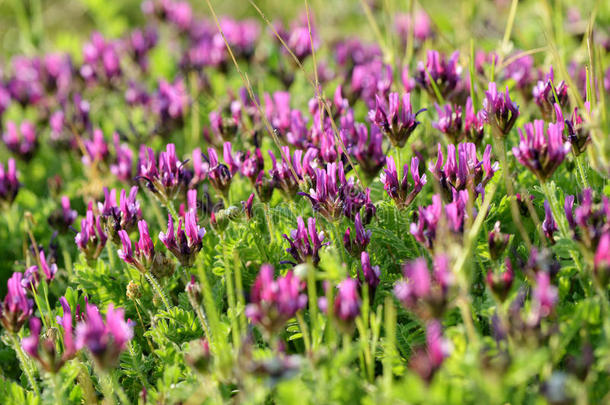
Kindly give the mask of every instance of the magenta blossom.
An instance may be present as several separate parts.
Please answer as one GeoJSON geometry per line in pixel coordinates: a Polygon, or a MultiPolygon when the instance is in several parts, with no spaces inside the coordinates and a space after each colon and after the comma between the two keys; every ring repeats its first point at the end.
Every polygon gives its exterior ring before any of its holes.
{"type": "Polygon", "coordinates": [[[394,288],[394,294],[399,301],[408,309],[414,312],[423,319],[436,318],[440,318],[444,312],[448,305],[449,289],[453,283],[453,278],[449,268],[448,256],[443,255],[436,255],[434,258],[434,265],[432,275],[429,270],[425,258],[419,258],[413,261],[406,263],[403,267],[403,272],[404,280],[398,282],[394,288]]]}
{"type": "Polygon", "coordinates": [[[360,213],[357,213],[355,217],[355,236],[352,240],[351,232],[351,228],[347,228],[343,238],[345,247],[348,252],[353,256],[357,257],[360,253],[364,251],[370,242],[371,232],[370,230],[365,230],[361,218],[360,213]]]}
{"type": "Polygon", "coordinates": [[[246,316],[254,323],[260,325],[269,336],[279,331],[290,318],[294,317],[297,312],[306,306],[307,301],[307,297],[303,292],[305,283],[297,278],[294,274],[292,270],[288,271],[285,276],[281,276],[274,280],[274,268],[270,265],[266,264],[261,267],[259,274],[252,287],[250,298],[250,302],[246,308],[246,316]]]}
{"type": "Polygon", "coordinates": [[[361,265],[362,275],[363,281],[367,284],[369,293],[369,302],[372,304],[375,294],[377,288],[380,282],[380,270],[379,266],[372,266],[370,262],[370,258],[367,252],[363,251],[361,254],[361,265]]]}
{"type": "Polygon", "coordinates": [[[174,222],[172,216],[168,214],[168,227],[166,233],[160,232],[159,239],[167,248],[180,262],[183,266],[188,267],[192,266],[196,258],[196,256],[203,246],[202,239],[206,232],[204,228],[198,226],[196,212],[190,209],[185,215],[184,220],[180,218],[177,230],[174,232],[174,222]],[[183,220],[184,222],[184,230],[183,227],[183,220]]]}
{"type": "Polygon", "coordinates": [[[334,300],[333,307],[333,313],[338,323],[338,324],[345,333],[349,333],[353,332],[355,319],[360,315],[360,310],[362,303],[358,291],[358,279],[348,278],[338,284],[337,289],[337,293],[334,300]]]}
{"type": "MultiPolygon", "coordinates": [[[[437,98],[434,83],[440,94],[445,99],[450,99],[457,95],[462,89],[461,77],[462,69],[458,64],[459,55],[459,51],[454,52],[448,60],[445,56],[434,50],[428,50],[426,63],[418,62],[415,80],[419,86],[435,99],[437,98]]],[[[440,100],[435,101],[440,102],[440,100]]]]}
{"type": "Polygon", "coordinates": [[[0,162],[0,205],[5,206],[10,206],[15,198],[21,185],[18,180],[17,177],[16,163],[14,159],[9,159],[6,168],[2,162],[0,162]]]}
{"type": "Polygon", "coordinates": [[[57,317],[57,322],[63,329],[63,345],[64,349],[62,354],[57,353],[56,348],[55,341],[45,334],[41,334],[41,323],[39,319],[35,317],[30,318],[29,326],[30,332],[30,336],[26,337],[21,340],[21,344],[23,349],[28,355],[37,360],[46,371],[53,373],[58,372],[64,364],[75,356],[77,351],[75,343],[72,314],[65,298],[61,296],[60,300],[64,311],[62,317],[57,317]]]}
{"type": "Polygon", "coordinates": [[[457,145],[457,155],[455,146],[452,144],[447,145],[447,159],[443,167],[444,158],[440,143],[438,145],[437,160],[434,165],[430,164],[429,170],[440,184],[443,190],[445,199],[450,200],[456,191],[469,190],[475,191],[477,196],[483,190],[485,186],[493,177],[495,173],[499,168],[499,162],[491,163],[491,145],[487,145],[482,160],[479,160],[476,153],[476,146],[472,143],[461,143],[457,145]]]}
{"type": "Polygon", "coordinates": [[[6,130],[3,134],[2,138],[8,149],[20,157],[27,161],[27,160],[31,159],[37,147],[38,143],[35,125],[25,119],[18,127],[14,122],[10,121],[6,122],[6,130]]]}
{"type": "Polygon", "coordinates": [[[435,103],[435,107],[438,114],[438,120],[432,123],[432,126],[437,129],[446,136],[452,143],[459,142],[464,137],[462,111],[462,107],[458,105],[446,104],[442,107],[435,103]]]}
{"type": "Polygon", "coordinates": [[[119,308],[117,310],[111,302],[108,306],[105,321],[96,306],[91,304],[87,304],[86,309],[86,318],[76,326],[76,333],[75,346],[77,350],[86,347],[91,353],[99,366],[103,368],[109,368],[115,365],[121,352],[126,349],[127,343],[133,338],[133,326],[131,322],[124,319],[124,310],[119,308]]]}
{"type": "Polygon", "coordinates": [[[425,173],[420,178],[419,169],[419,160],[416,156],[411,159],[411,168],[410,172],[412,182],[409,182],[409,168],[408,163],[404,165],[402,171],[402,177],[399,176],[393,157],[389,156],[386,159],[386,168],[379,178],[384,185],[384,189],[395,202],[399,209],[403,209],[409,206],[422,189],[427,182],[425,173]]]}
{"type": "Polygon", "coordinates": [[[486,98],[483,101],[483,105],[492,128],[499,130],[499,135],[504,136],[508,135],[508,134],[514,125],[519,115],[519,110],[517,104],[510,99],[507,85],[505,93],[498,92],[496,82],[490,82],[488,89],[485,93],[486,98]]]}
{"type": "Polygon", "coordinates": [[[513,154],[517,161],[529,169],[543,182],[549,179],[564,159],[569,152],[571,148],[570,142],[564,142],[562,135],[564,122],[550,123],[545,132],[545,123],[541,120],[536,120],[533,124],[529,123],[524,126],[523,131],[519,128],[520,138],[519,146],[513,148],[513,154]]]}
{"type": "Polygon", "coordinates": [[[76,234],[75,241],[79,249],[84,253],[88,260],[92,260],[97,259],[105,245],[108,238],[101,225],[100,216],[95,216],[93,209],[93,202],[90,201],[86,214],[81,223],[81,231],[76,234]]]}
{"type": "Polygon", "coordinates": [[[418,114],[426,110],[422,109],[413,114],[410,99],[410,93],[404,93],[401,100],[398,93],[390,93],[387,105],[384,99],[382,99],[377,96],[376,101],[376,109],[369,111],[369,118],[373,124],[379,127],[382,132],[387,135],[394,146],[402,148],[405,144],[412,133],[416,128],[420,122],[416,120],[418,114]]]}
{"type": "Polygon", "coordinates": [[[325,236],[323,232],[317,232],[316,226],[316,222],[314,218],[309,218],[306,227],[302,217],[297,217],[297,229],[292,230],[290,233],[290,237],[285,234],[282,236],[290,243],[290,248],[286,249],[298,263],[305,263],[309,260],[311,260],[315,266],[319,261],[319,251],[324,244],[322,242],[325,236]]]}
{"type": "Polygon", "coordinates": [[[145,180],[146,186],[161,203],[166,204],[173,200],[190,184],[193,174],[186,170],[183,162],[179,161],[176,155],[176,149],[174,144],[167,144],[165,151],[160,152],[157,167],[153,150],[149,148],[142,147],[140,151],[139,174],[138,178],[145,180]]]}
{"type": "Polygon", "coordinates": [[[4,327],[10,332],[17,333],[33,313],[33,309],[34,303],[32,299],[27,298],[26,291],[22,284],[22,273],[16,272],[9,278],[7,285],[7,294],[4,299],[0,304],[0,321],[4,327]]]}

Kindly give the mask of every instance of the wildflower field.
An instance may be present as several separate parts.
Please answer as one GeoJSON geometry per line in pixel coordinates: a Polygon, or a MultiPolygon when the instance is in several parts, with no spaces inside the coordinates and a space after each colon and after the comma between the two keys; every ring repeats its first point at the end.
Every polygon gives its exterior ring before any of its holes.
{"type": "Polygon", "coordinates": [[[0,4],[0,404],[610,404],[610,2],[594,0],[461,0],[143,0],[10,0],[0,4]]]}

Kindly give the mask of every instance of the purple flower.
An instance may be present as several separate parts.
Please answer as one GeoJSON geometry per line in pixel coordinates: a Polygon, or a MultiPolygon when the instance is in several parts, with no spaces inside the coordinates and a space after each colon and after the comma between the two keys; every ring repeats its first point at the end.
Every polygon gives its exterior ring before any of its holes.
{"type": "Polygon", "coordinates": [[[269,336],[279,331],[290,318],[294,317],[297,312],[306,306],[307,301],[307,297],[303,292],[305,283],[297,278],[294,274],[292,270],[288,271],[285,276],[281,276],[274,280],[274,268],[270,265],[264,264],[261,268],[259,273],[252,287],[250,297],[250,301],[245,310],[246,316],[254,323],[260,325],[269,336]]]}
{"type": "Polygon", "coordinates": [[[421,10],[417,10],[414,15],[413,22],[411,19],[411,15],[404,13],[397,14],[394,19],[394,26],[401,41],[403,49],[406,45],[406,43],[410,37],[410,33],[412,29],[414,39],[415,38],[420,43],[433,36],[431,21],[427,13],[421,10]]]}
{"type": "Polygon", "coordinates": [[[243,57],[247,59],[251,58],[253,55],[256,42],[260,34],[260,28],[258,23],[254,20],[247,19],[247,20],[238,21],[224,16],[220,21],[220,24],[226,39],[236,57],[243,57]]]}
{"type": "Polygon", "coordinates": [[[125,230],[119,230],[118,234],[122,244],[122,248],[117,251],[119,257],[128,264],[129,264],[143,273],[147,273],[152,265],[155,254],[154,245],[150,236],[147,223],[144,219],[138,222],[140,238],[137,244],[135,244],[135,250],[132,249],[132,243],[129,236],[125,230]]]}
{"type": "Polygon", "coordinates": [[[64,309],[63,317],[57,317],[57,322],[63,327],[63,344],[64,350],[62,354],[57,353],[55,340],[45,334],[40,335],[41,329],[41,323],[39,319],[35,317],[30,318],[29,324],[30,336],[26,337],[21,340],[21,344],[23,349],[28,355],[37,360],[46,371],[53,373],[58,372],[65,363],[76,355],[77,350],[74,344],[74,336],[72,322],[72,314],[65,298],[61,297],[61,302],[64,309]]]}
{"type": "Polygon", "coordinates": [[[368,285],[369,294],[369,298],[371,305],[374,298],[377,287],[380,282],[380,270],[379,266],[373,266],[371,265],[369,256],[367,252],[363,251],[361,254],[361,264],[362,274],[364,282],[368,285]]]}
{"type": "Polygon", "coordinates": [[[6,122],[6,130],[3,135],[3,140],[9,150],[16,154],[20,157],[27,161],[31,159],[36,149],[38,144],[36,130],[35,126],[30,122],[25,120],[20,123],[19,129],[14,122],[10,121],[6,122]]]}
{"type": "Polygon", "coordinates": [[[450,347],[449,342],[442,338],[442,326],[439,320],[431,320],[426,327],[426,349],[420,349],[413,355],[408,366],[419,375],[422,379],[428,383],[430,382],[450,352],[450,347]]]}
{"type": "Polygon", "coordinates": [[[552,244],[556,243],[553,234],[558,231],[557,223],[556,223],[551,210],[549,202],[545,200],[544,204],[545,214],[545,218],[542,224],[542,229],[546,237],[550,242],[552,244]]]}
{"type": "MultiPolygon", "coordinates": [[[[211,184],[216,190],[226,196],[231,184],[232,177],[234,173],[227,165],[219,162],[218,156],[216,150],[210,147],[208,150],[209,168],[208,175],[211,184]]],[[[229,153],[225,155],[225,162],[227,157],[232,158],[230,152],[231,142],[225,142],[225,151],[227,151],[227,144],[229,153]]],[[[230,161],[227,163],[231,163],[231,159],[230,161]]]]}
{"type": "Polygon", "coordinates": [[[562,107],[566,107],[568,100],[568,87],[564,80],[559,83],[560,84],[555,85],[554,80],[554,71],[551,66],[549,73],[545,76],[544,80],[539,80],[534,88],[532,92],[534,100],[541,110],[542,116],[545,121],[550,121],[553,119],[554,105],[556,102],[562,107]]]}
{"type": "Polygon", "coordinates": [[[341,197],[344,197],[343,188],[348,185],[344,172],[342,162],[337,163],[330,163],[326,165],[326,170],[318,168],[315,172],[315,189],[311,189],[309,193],[300,192],[297,194],[305,196],[309,199],[312,204],[314,211],[320,212],[324,217],[330,221],[335,221],[341,218],[343,212],[345,200],[341,197]]]}
{"type": "Polygon", "coordinates": [[[519,109],[516,103],[511,101],[507,85],[505,93],[498,92],[496,82],[490,82],[488,86],[488,91],[485,92],[485,98],[483,101],[483,105],[487,115],[487,117],[494,130],[498,130],[500,136],[506,136],[513,127],[519,115],[519,109]]]}
{"type": "Polygon", "coordinates": [[[607,196],[602,196],[600,204],[595,204],[593,200],[593,192],[591,188],[587,188],[582,191],[582,195],[579,197],[580,205],[574,208],[575,197],[570,195],[566,196],[564,206],[568,223],[574,234],[575,239],[580,242],[587,248],[593,252],[597,249],[601,236],[610,231],[610,221],[607,220],[610,218],[610,201],[607,196]]]}
{"type": "Polygon", "coordinates": [[[362,303],[358,291],[358,280],[351,278],[347,278],[338,284],[337,288],[338,290],[333,305],[333,313],[338,322],[338,324],[345,333],[351,333],[354,328],[354,321],[360,314],[360,308],[362,303]]]}
{"type": "Polygon", "coordinates": [[[520,140],[518,147],[513,147],[513,154],[520,163],[528,168],[543,182],[549,179],[561,163],[569,152],[571,148],[570,142],[564,142],[562,136],[564,122],[550,123],[546,132],[543,120],[537,120],[532,123],[525,124],[523,131],[519,128],[520,140]]]}
{"type": "Polygon", "coordinates": [[[454,193],[454,201],[448,204],[443,207],[439,193],[432,196],[432,205],[426,207],[420,206],[416,217],[416,222],[411,223],[410,228],[411,233],[417,241],[421,243],[427,248],[432,250],[436,240],[438,224],[444,214],[446,221],[446,225],[451,233],[459,237],[463,234],[464,226],[464,222],[467,216],[466,210],[468,199],[468,192],[464,190],[454,193]]]}
{"type": "MultiPolygon", "coordinates": [[[[582,117],[579,113],[577,108],[575,108],[570,118],[565,120],[567,139],[572,144],[572,150],[577,156],[584,152],[587,146],[591,141],[590,132],[582,117]]],[[[584,105],[589,117],[591,114],[589,100],[584,103],[584,105]]],[[[562,117],[561,111],[559,110],[557,105],[555,105],[556,113],[558,120],[562,117]]]]}
{"type": "Polygon", "coordinates": [[[155,28],[151,27],[148,27],[144,29],[134,29],[129,35],[126,41],[126,46],[127,50],[135,62],[143,72],[148,72],[148,54],[150,50],[154,48],[158,40],[158,34],[155,28]]]}
{"type": "MultiPolygon", "coordinates": [[[[312,16],[309,16],[310,20],[308,25],[307,15],[302,15],[293,21],[289,30],[287,31],[280,23],[276,23],[276,31],[301,64],[312,52],[312,44],[315,50],[319,45],[319,40],[312,16]],[[311,36],[310,33],[309,26],[311,26],[311,36]]],[[[286,54],[289,52],[282,46],[281,51],[286,54]]]]}
{"type": "Polygon", "coordinates": [[[351,232],[351,228],[347,228],[343,238],[345,247],[348,252],[353,256],[357,257],[360,253],[364,251],[370,242],[371,232],[370,230],[365,230],[361,220],[360,213],[355,214],[355,237],[352,241],[351,232]]]}
{"type": "Polygon", "coordinates": [[[490,290],[494,295],[500,302],[504,302],[509,294],[514,278],[514,274],[511,263],[508,257],[505,260],[505,271],[499,274],[495,273],[491,270],[488,271],[486,277],[486,282],[490,290]]]}
{"type": "Polygon", "coordinates": [[[39,253],[39,257],[42,270],[48,283],[49,282],[54,279],[55,275],[57,271],[57,265],[54,263],[49,264],[46,259],[45,253],[42,249],[39,253]]]}
{"type": "Polygon", "coordinates": [[[105,322],[97,307],[91,304],[87,304],[86,309],[86,316],[85,320],[79,323],[76,328],[76,334],[75,347],[79,350],[84,347],[89,350],[100,367],[107,369],[115,365],[121,352],[126,349],[126,345],[133,338],[133,327],[130,321],[125,322],[124,315],[124,310],[119,308],[115,310],[114,305],[110,303],[107,309],[105,322]]]}
{"type": "Polygon", "coordinates": [[[32,265],[26,269],[24,273],[21,281],[21,285],[28,291],[35,291],[38,286],[40,281],[40,277],[39,270],[37,265],[32,265]]]}
{"type": "Polygon", "coordinates": [[[36,105],[43,99],[44,93],[44,89],[41,80],[41,68],[39,58],[30,59],[24,56],[15,56],[11,62],[13,69],[14,75],[8,80],[7,87],[12,99],[18,102],[24,107],[28,105],[36,105]]]}
{"type": "Polygon", "coordinates": [[[16,271],[9,279],[7,283],[7,294],[0,306],[0,321],[7,330],[12,333],[17,333],[33,313],[33,308],[34,304],[33,300],[27,298],[26,291],[22,285],[22,273],[16,271]]]}
{"type": "Polygon", "coordinates": [[[195,148],[192,153],[192,162],[194,170],[194,173],[191,185],[195,185],[201,182],[207,178],[210,166],[208,161],[203,158],[203,154],[200,148],[195,148]]]}
{"type": "Polygon", "coordinates": [[[529,89],[534,80],[532,72],[533,72],[534,60],[531,55],[526,54],[517,58],[509,57],[512,61],[504,68],[504,77],[509,78],[515,81],[517,88],[523,91],[529,89]]]}
{"type": "Polygon", "coordinates": [[[107,144],[104,138],[103,132],[99,129],[95,129],[93,133],[92,139],[86,139],[83,141],[86,153],[82,158],[83,164],[90,166],[106,160],[109,154],[109,149],[107,144]]]}
{"type": "Polygon", "coordinates": [[[410,99],[410,93],[403,94],[401,101],[398,93],[390,93],[387,106],[382,98],[376,97],[376,109],[369,111],[369,118],[373,124],[377,125],[383,133],[388,136],[393,146],[399,147],[403,147],[412,133],[416,128],[420,122],[416,120],[417,115],[426,110],[424,108],[413,114],[410,99]]]}
{"type": "Polygon", "coordinates": [[[446,104],[442,107],[435,103],[435,107],[438,114],[438,121],[432,123],[432,126],[448,137],[452,143],[459,142],[464,136],[462,125],[462,107],[457,105],[446,104]]]}
{"type": "Polygon", "coordinates": [[[384,189],[395,202],[399,209],[403,209],[409,206],[420,191],[427,182],[425,173],[420,178],[419,171],[419,160],[416,156],[411,159],[411,177],[412,181],[410,185],[408,179],[409,171],[408,164],[404,164],[402,172],[402,177],[399,181],[399,175],[393,157],[389,156],[385,160],[387,167],[381,175],[380,180],[384,185],[384,189]]]}
{"type": "Polygon", "coordinates": [[[99,256],[107,241],[107,236],[102,229],[100,218],[99,216],[95,217],[93,210],[93,202],[90,202],[85,217],[81,222],[81,231],[76,234],[75,242],[80,250],[83,252],[88,260],[94,260],[99,256]]]}
{"type": "Polygon", "coordinates": [[[180,262],[182,266],[188,267],[192,266],[196,258],[197,253],[201,250],[203,244],[202,239],[206,232],[204,228],[199,226],[197,222],[196,211],[190,210],[185,214],[184,221],[184,230],[183,227],[183,219],[180,218],[177,230],[174,232],[174,224],[172,216],[168,214],[168,227],[166,233],[159,232],[159,239],[167,248],[180,262]]]}
{"type": "Polygon", "coordinates": [[[4,164],[0,161],[0,204],[5,207],[7,207],[11,205],[15,198],[21,185],[20,184],[17,178],[16,162],[12,158],[7,161],[6,171],[4,164]]]}
{"type": "Polygon", "coordinates": [[[601,237],[594,256],[594,274],[596,279],[603,288],[605,288],[610,278],[610,232],[605,232],[601,237]]]}
{"type": "Polygon", "coordinates": [[[447,160],[443,166],[444,159],[440,143],[438,145],[437,160],[434,166],[430,164],[429,170],[440,184],[444,192],[445,199],[451,199],[456,191],[469,190],[475,191],[477,196],[485,186],[492,178],[499,167],[498,162],[491,164],[491,145],[487,145],[482,160],[478,160],[476,153],[476,146],[472,143],[461,143],[457,145],[457,156],[455,147],[452,143],[447,146],[447,160]]]}
{"type": "Polygon", "coordinates": [[[475,114],[474,108],[470,97],[468,97],[465,108],[464,115],[464,131],[466,135],[466,139],[479,147],[484,135],[484,125],[488,120],[486,110],[481,110],[475,114]]]}
{"type": "Polygon", "coordinates": [[[242,201],[243,210],[244,210],[246,217],[248,221],[252,219],[253,217],[253,202],[255,194],[253,193],[252,192],[246,202],[242,201]]]}
{"type": "Polygon", "coordinates": [[[98,207],[103,221],[104,230],[112,239],[116,243],[120,242],[118,231],[122,229],[128,232],[135,228],[137,223],[142,217],[139,201],[136,198],[138,190],[138,186],[133,186],[130,190],[129,196],[127,196],[125,188],[121,190],[119,207],[117,206],[116,189],[109,190],[104,188],[105,199],[104,203],[98,203],[98,207]]]}
{"type": "Polygon", "coordinates": [[[99,32],[95,32],[91,35],[90,42],[85,44],[83,48],[83,56],[84,62],[80,69],[80,74],[87,82],[92,83],[96,81],[109,82],[121,75],[120,59],[118,52],[118,44],[111,41],[107,41],[99,32]]]}
{"type": "Polygon", "coordinates": [[[71,209],[70,199],[66,196],[61,196],[61,209],[57,210],[49,219],[49,223],[58,228],[64,232],[68,230],[73,223],[76,218],[78,214],[75,210],[71,209]]]}
{"type": "Polygon", "coordinates": [[[356,141],[352,146],[348,148],[350,153],[358,163],[361,170],[366,175],[368,179],[372,180],[379,172],[385,162],[385,155],[382,148],[383,135],[377,126],[371,126],[370,137],[365,124],[356,124],[355,129],[357,136],[356,141]]]}
{"type": "Polygon", "coordinates": [[[239,122],[230,117],[225,119],[220,112],[215,111],[211,111],[209,115],[211,133],[216,136],[217,139],[227,141],[233,138],[237,134],[239,122]]]}
{"type": "Polygon", "coordinates": [[[115,150],[116,162],[110,165],[110,170],[120,181],[131,182],[133,178],[132,170],[133,152],[126,143],[121,144],[118,133],[115,132],[113,136],[113,142],[115,150]]]}
{"type": "Polygon", "coordinates": [[[173,84],[161,79],[158,85],[158,89],[153,95],[151,101],[152,110],[158,117],[160,127],[159,130],[162,133],[166,133],[175,127],[181,127],[189,102],[189,98],[186,86],[182,79],[176,79],[173,84]]]}
{"type": "Polygon", "coordinates": [[[322,242],[325,236],[323,232],[318,233],[316,227],[316,222],[314,218],[309,218],[306,227],[302,217],[297,217],[297,229],[292,230],[290,233],[290,237],[285,234],[282,236],[290,243],[290,248],[286,249],[298,263],[305,263],[310,259],[316,266],[320,260],[319,255],[319,251],[323,244],[322,242]]]}
{"type": "Polygon", "coordinates": [[[139,173],[138,177],[146,181],[146,186],[160,202],[166,205],[171,201],[175,199],[177,195],[181,194],[191,181],[192,174],[186,170],[183,163],[177,159],[175,145],[173,144],[166,144],[166,151],[160,153],[158,159],[158,168],[155,162],[154,152],[149,148],[143,147],[140,152],[139,173]]]}
{"type": "Polygon", "coordinates": [[[407,263],[403,267],[403,275],[405,279],[397,283],[394,288],[394,295],[405,307],[414,312],[423,319],[436,318],[440,318],[444,312],[448,304],[448,300],[449,288],[452,284],[452,275],[449,269],[448,258],[443,255],[438,255],[434,257],[433,275],[430,274],[426,261],[423,257],[407,263]]]}
{"type": "Polygon", "coordinates": [[[489,232],[488,237],[488,242],[489,252],[492,260],[497,260],[501,255],[509,244],[511,235],[500,232],[500,221],[496,221],[493,230],[489,232]]]}
{"type": "Polygon", "coordinates": [[[359,99],[363,100],[369,109],[375,108],[376,100],[378,96],[384,99],[388,96],[393,80],[392,66],[384,64],[380,59],[375,59],[366,63],[357,65],[352,69],[350,86],[347,92],[347,99],[353,102],[359,99]]]}
{"type": "Polygon", "coordinates": [[[432,83],[435,83],[441,96],[445,99],[451,99],[460,91],[462,86],[461,79],[462,68],[458,65],[459,51],[454,52],[448,61],[445,56],[434,50],[428,50],[426,63],[418,62],[415,78],[416,83],[432,97],[436,100],[437,96],[432,83]]]}
{"type": "Polygon", "coordinates": [[[536,285],[532,291],[532,295],[534,302],[534,307],[539,317],[548,317],[553,311],[558,299],[558,292],[557,287],[553,286],[549,275],[547,272],[542,271],[537,273],[536,278],[536,285]]]}
{"type": "Polygon", "coordinates": [[[290,149],[286,146],[282,146],[282,158],[279,163],[270,149],[269,154],[272,161],[272,169],[269,170],[269,174],[275,185],[284,193],[286,197],[292,199],[297,192],[299,185],[299,181],[303,179],[304,174],[314,177],[315,173],[311,165],[312,160],[318,154],[314,149],[310,149],[306,152],[302,164],[301,159],[303,155],[301,150],[296,150],[294,154],[292,162],[287,161],[290,157],[290,149]],[[294,169],[294,174],[292,169],[294,169]]]}

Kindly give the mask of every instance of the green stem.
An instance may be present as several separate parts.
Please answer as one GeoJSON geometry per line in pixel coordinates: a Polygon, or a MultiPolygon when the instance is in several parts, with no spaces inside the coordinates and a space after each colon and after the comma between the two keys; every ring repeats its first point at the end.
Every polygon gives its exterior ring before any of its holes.
{"type": "Polygon", "coordinates": [[[576,162],[577,168],[579,173],[583,188],[590,188],[589,183],[588,183],[584,168],[582,164],[582,156],[584,156],[585,155],[578,156],[574,155],[574,159],[576,162]]]}
{"type": "Polygon", "coordinates": [[[306,355],[309,355],[311,353],[310,350],[311,346],[309,336],[309,331],[306,323],[301,313],[297,311],[296,317],[300,327],[303,338],[305,349],[306,355]]]}
{"type": "MultiPolygon", "coordinates": [[[[311,334],[312,340],[312,348],[315,352],[319,338],[318,309],[318,305],[317,298],[315,266],[308,264],[307,269],[307,290],[309,305],[310,323],[311,321],[312,330],[311,334]]],[[[330,301],[327,305],[331,305],[330,301]]]]}
{"type": "MultiPolygon", "coordinates": [[[[229,310],[228,312],[231,326],[231,332],[234,348],[238,350],[240,341],[240,331],[236,316],[237,311],[234,285],[233,281],[232,268],[228,261],[224,260],[225,273],[224,272],[229,310]]],[[[224,246],[221,246],[221,251],[226,260],[228,256],[224,250],[224,246]]],[[[222,238],[220,243],[224,242],[222,238]]]]}
{"type": "Polygon", "coordinates": [[[172,217],[175,222],[179,222],[179,216],[173,204],[173,201],[169,200],[165,205],[166,207],[172,216],[172,217]]]}
{"type": "Polygon", "coordinates": [[[151,274],[149,273],[145,273],[145,275],[151,286],[160,297],[167,311],[170,311],[170,306],[168,301],[164,294],[162,289],[155,277],[151,274]]]}
{"type": "Polygon", "coordinates": [[[244,291],[242,278],[241,265],[239,259],[237,250],[234,251],[235,257],[235,290],[237,298],[237,303],[240,310],[239,313],[239,325],[241,331],[245,331],[247,327],[247,320],[245,314],[245,308],[246,304],[244,295],[244,291]]]}
{"type": "Polygon", "coordinates": [[[116,392],[121,402],[126,405],[131,403],[125,392],[119,383],[115,375],[111,374],[110,377],[111,382],[114,392],[116,392]]]}
{"type": "Polygon", "coordinates": [[[396,310],[392,298],[388,296],[385,300],[385,346],[383,362],[383,379],[385,394],[388,398],[391,394],[392,390],[393,370],[392,372],[393,364],[393,359],[395,355],[396,323],[396,310]]]}
{"type": "Polygon", "coordinates": [[[63,393],[61,389],[61,381],[59,378],[59,374],[57,373],[52,373],[50,376],[51,384],[53,392],[54,399],[56,405],[62,405],[63,401],[63,393]]]}
{"type": "Polygon", "coordinates": [[[40,392],[39,388],[30,368],[27,360],[23,351],[18,337],[16,333],[9,333],[16,353],[22,368],[23,372],[25,373],[30,385],[37,396],[40,397],[40,392]]]}
{"type": "Polygon", "coordinates": [[[110,377],[108,373],[100,369],[96,365],[96,374],[98,375],[98,379],[105,401],[109,404],[114,404],[116,403],[114,395],[114,390],[113,384],[110,377]]]}

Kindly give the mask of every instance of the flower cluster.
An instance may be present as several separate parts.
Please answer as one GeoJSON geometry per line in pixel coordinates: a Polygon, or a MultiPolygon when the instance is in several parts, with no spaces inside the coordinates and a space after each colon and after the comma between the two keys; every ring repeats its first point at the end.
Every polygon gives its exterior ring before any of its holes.
{"type": "Polygon", "coordinates": [[[376,109],[369,112],[369,119],[374,124],[388,137],[393,146],[401,148],[405,145],[407,141],[420,122],[416,120],[417,116],[426,109],[422,109],[413,114],[411,104],[409,93],[402,94],[402,99],[398,93],[390,93],[387,104],[385,100],[378,97],[376,99],[376,109]]]}
{"type": "Polygon", "coordinates": [[[448,257],[444,255],[438,255],[434,257],[433,271],[431,275],[425,258],[419,258],[411,262],[406,263],[403,267],[403,275],[405,280],[398,282],[394,288],[394,293],[397,299],[408,309],[414,312],[422,319],[440,319],[448,306],[449,292],[451,286],[453,282],[453,277],[449,268],[449,264],[448,257]]]}
{"type": "Polygon", "coordinates": [[[438,194],[433,195],[431,205],[424,207],[422,206],[418,207],[418,212],[416,216],[416,222],[410,224],[410,231],[417,241],[421,243],[427,248],[432,250],[439,234],[439,231],[444,232],[448,230],[451,234],[461,236],[463,233],[465,220],[468,215],[467,211],[468,193],[465,189],[454,194],[454,201],[443,206],[440,195],[438,194]],[[442,218],[446,221],[446,228],[438,229],[442,218]]]}
{"type": "Polygon", "coordinates": [[[464,190],[469,191],[475,191],[477,195],[484,192],[485,185],[492,179],[495,173],[499,168],[499,162],[491,163],[491,145],[487,145],[484,152],[482,160],[479,160],[476,153],[476,146],[472,143],[461,143],[457,145],[457,155],[455,146],[452,144],[447,145],[447,159],[445,163],[440,143],[438,144],[437,153],[437,159],[434,165],[430,164],[429,170],[441,186],[446,200],[451,200],[455,198],[456,192],[464,190]]]}
{"type": "Polygon", "coordinates": [[[290,318],[294,317],[297,312],[305,307],[307,302],[307,297],[303,292],[304,286],[304,282],[298,279],[293,271],[289,270],[285,275],[274,279],[274,269],[272,266],[265,264],[261,268],[259,273],[252,287],[250,298],[250,303],[246,308],[246,316],[255,323],[261,326],[266,333],[270,336],[285,324],[290,318]]]}
{"type": "Polygon", "coordinates": [[[289,236],[285,234],[283,236],[288,242],[291,247],[285,250],[295,259],[297,263],[307,263],[310,259],[315,266],[319,261],[319,251],[324,244],[323,241],[325,237],[323,232],[318,232],[316,228],[316,220],[313,218],[308,218],[306,227],[303,218],[299,216],[297,219],[297,229],[292,230],[289,236]]]}
{"type": "Polygon", "coordinates": [[[519,129],[520,139],[519,145],[513,148],[513,154],[517,161],[529,169],[543,182],[549,179],[562,162],[571,149],[571,142],[564,142],[562,135],[564,126],[563,122],[550,123],[545,132],[545,123],[541,120],[537,120],[532,123],[525,124],[523,130],[519,129]]]}
{"type": "Polygon", "coordinates": [[[380,179],[384,186],[385,190],[394,201],[399,209],[403,209],[409,206],[420,191],[427,182],[425,173],[420,178],[419,169],[419,158],[413,157],[411,161],[411,176],[412,182],[410,185],[408,180],[409,170],[408,164],[405,164],[402,171],[402,178],[399,179],[399,175],[393,157],[389,156],[386,159],[386,165],[387,167],[381,175],[380,179]]]}

